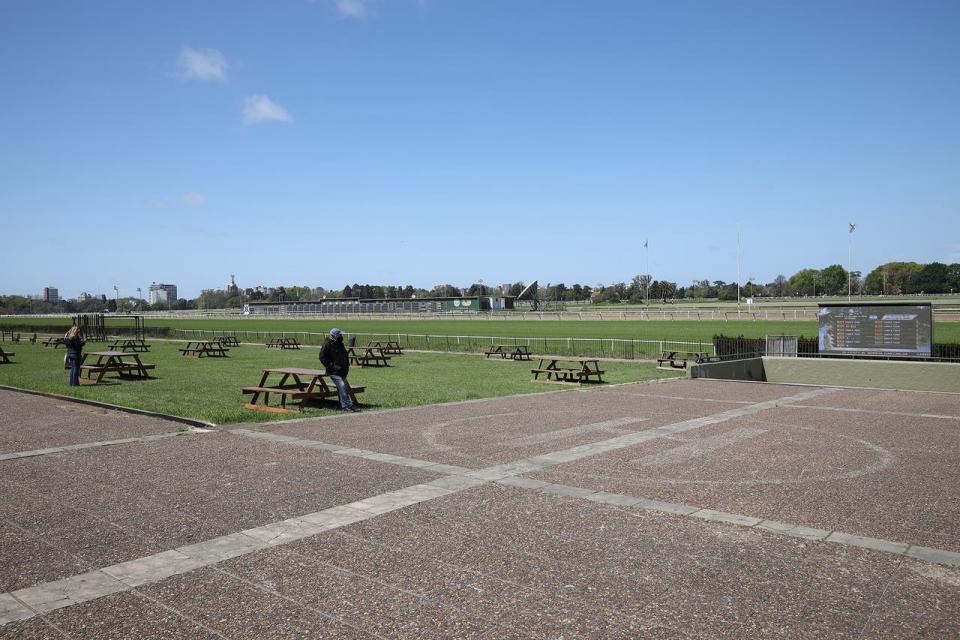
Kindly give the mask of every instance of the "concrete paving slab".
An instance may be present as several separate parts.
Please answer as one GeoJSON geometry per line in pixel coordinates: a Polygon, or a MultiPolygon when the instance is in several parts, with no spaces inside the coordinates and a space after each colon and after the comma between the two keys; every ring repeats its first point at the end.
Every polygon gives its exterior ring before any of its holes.
{"type": "Polygon", "coordinates": [[[81,443],[180,431],[185,429],[184,424],[38,396],[4,390],[0,390],[0,403],[4,408],[0,420],[0,454],[9,454],[20,451],[37,450],[81,443]]]}
{"type": "Polygon", "coordinates": [[[141,589],[145,595],[189,617],[204,627],[228,638],[366,638],[370,637],[361,630],[322,612],[278,595],[272,590],[259,588],[220,571],[203,569],[141,589]]]}
{"type": "Polygon", "coordinates": [[[211,640],[222,637],[205,628],[175,609],[163,606],[133,593],[119,593],[73,607],[58,610],[46,616],[45,620],[74,639],[125,640],[136,638],[154,638],[166,640],[211,640]]]}

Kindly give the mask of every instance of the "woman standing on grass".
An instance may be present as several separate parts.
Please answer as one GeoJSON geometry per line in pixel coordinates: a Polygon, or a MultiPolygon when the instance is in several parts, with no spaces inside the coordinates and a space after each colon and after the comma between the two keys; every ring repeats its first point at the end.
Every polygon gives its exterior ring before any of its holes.
{"type": "Polygon", "coordinates": [[[66,362],[70,369],[70,386],[79,386],[79,380],[80,364],[82,360],[82,350],[85,342],[79,326],[73,325],[66,333],[63,340],[67,350],[66,362]]]}

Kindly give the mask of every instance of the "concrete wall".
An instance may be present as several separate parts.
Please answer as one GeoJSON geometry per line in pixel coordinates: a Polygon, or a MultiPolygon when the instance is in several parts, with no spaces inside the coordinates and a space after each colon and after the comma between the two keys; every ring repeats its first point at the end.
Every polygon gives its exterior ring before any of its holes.
{"type": "Polygon", "coordinates": [[[954,363],[814,358],[790,358],[762,357],[767,382],[777,382],[835,386],[863,387],[960,393],[960,364],[954,363]]]}
{"type": "Polygon", "coordinates": [[[862,387],[960,393],[960,363],[949,363],[818,358],[786,358],[766,357],[692,365],[689,374],[691,378],[704,378],[852,387],[862,387]]]}
{"type": "Polygon", "coordinates": [[[705,378],[752,381],[765,381],[764,367],[761,357],[691,365],[688,375],[692,378],[705,378]]]}

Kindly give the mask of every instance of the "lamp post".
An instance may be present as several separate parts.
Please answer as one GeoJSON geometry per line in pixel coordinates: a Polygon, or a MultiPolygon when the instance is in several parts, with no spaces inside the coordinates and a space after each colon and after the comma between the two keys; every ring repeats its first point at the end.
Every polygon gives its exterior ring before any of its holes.
{"type": "Polygon", "coordinates": [[[120,310],[119,301],[119,293],[118,286],[114,284],[113,288],[115,292],[115,310],[118,314],[120,310]]]}
{"type": "Polygon", "coordinates": [[[852,288],[852,235],[856,227],[856,223],[849,223],[848,244],[848,302],[851,302],[852,288]]]}
{"type": "Polygon", "coordinates": [[[741,275],[741,242],[740,227],[738,223],[737,228],[737,304],[738,318],[740,317],[741,305],[741,293],[740,289],[741,275]]]}
{"type": "Polygon", "coordinates": [[[645,304],[649,305],[649,287],[651,280],[649,264],[649,241],[647,238],[644,243],[644,246],[646,254],[646,267],[645,290],[645,304]]]}

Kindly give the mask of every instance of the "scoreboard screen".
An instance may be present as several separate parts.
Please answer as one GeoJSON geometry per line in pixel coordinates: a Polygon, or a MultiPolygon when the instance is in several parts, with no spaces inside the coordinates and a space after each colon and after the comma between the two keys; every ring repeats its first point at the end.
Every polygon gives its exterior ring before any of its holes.
{"type": "Polygon", "coordinates": [[[819,305],[819,352],[829,354],[930,357],[932,345],[932,308],[930,303],[896,303],[892,304],[853,304],[819,305]]]}

